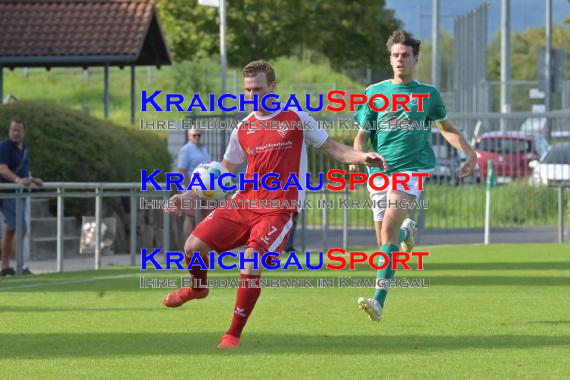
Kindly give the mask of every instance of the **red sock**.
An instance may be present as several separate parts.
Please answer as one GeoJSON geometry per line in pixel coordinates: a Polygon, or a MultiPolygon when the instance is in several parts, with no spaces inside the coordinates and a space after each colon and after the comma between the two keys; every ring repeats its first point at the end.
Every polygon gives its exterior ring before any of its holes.
{"type": "Polygon", "coordinates": [[[261,290],[259,282],[260,276],[258,275],[250,275],[240,274],[240,279],[249,279],[249,282],[245,282],[243,288],[240,282],[240,286],[238,290],[237,295],[232,322],[230,327],[226,334],[228,334],[236,337],[240,337],[243,329],[248,319],[252,312],[259,297],[261,290]]]}
{"type": "MultiPolygon", "coordinates": [[[[193,280],[195,279],[199,282],[195,285],[200,285],[205,286],[207,283],[207,269],[202,269],[199,265],[195,265],[188,271],[193,280]]],[[[207,268],[209,265],[209,260],[207,256],[201,257],[207,268]]],[[[186,268],[191,263],[191,257],[185,256],[186,268]]],[[[198,289],[194,287],[195,282],[193,281],[192,285],[192,289],[200,291],[207,289],[203,288],[198,289]]]]}

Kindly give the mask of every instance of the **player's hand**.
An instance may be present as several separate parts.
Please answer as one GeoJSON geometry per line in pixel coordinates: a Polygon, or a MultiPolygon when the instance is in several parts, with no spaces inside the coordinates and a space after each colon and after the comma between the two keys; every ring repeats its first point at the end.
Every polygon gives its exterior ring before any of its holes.
{"type": "Polygon", "coordinates": [[[459,177],[463,178],[470,175],[475,171],[476,163],[476,155],[472,154],[474,155],[469,156],[468,158],[462,166],[460,170],[459,177]]]}
{"type": "Polygon", "coordinates": [[[363,160],[366,166],[371,166],[380,167],[384,169],[384,170],[388,170],[388,165],[385,160],[384,157],[377,153],[373,152],[368,152],[370,153],[364,153],[364,160],[363,160]]]}
{"type": "Polygon", "coordinates": [[[166,205],[165,204],[164,212],[175,216],[179,216],[182,215],[182,194],[176,194],[170,198],[166,205]]]}
{"type": "Polygon", "coordinates": [[[357,172],[359,168],[359,166],[357,165],[349,165],[349,171],[352,172],[357,172]]]}

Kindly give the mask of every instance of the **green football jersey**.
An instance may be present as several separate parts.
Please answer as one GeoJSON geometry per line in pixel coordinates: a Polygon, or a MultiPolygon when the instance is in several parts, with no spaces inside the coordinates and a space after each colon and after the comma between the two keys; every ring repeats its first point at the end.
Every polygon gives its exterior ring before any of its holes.
{"type": "MultiPolygon", "coordinates": [[[[436,159],[430,144],[431,130],[431,123],[446,119],[447,113],[439,91],[433,86],[413,80],[404,84],[394,84],[390,79],[367,87],[365,94],[369,100],[374,94],[383,94],[389,99],[390,103],[386,110],[378,112],[372,110],[367,103],[357,108],[354,118],[359,124],[360,128],[370,133],[370,140],[373,151],[380,153],[386,160],[389,168],[387,174],[397,172],[427,170],[435,168],[436,159]],[[398,105],[396,111],[392,113],[392,94],[406,94],[410,96],[411,101],[407,103],[409,111],[405,111],[402,105],[398,105]],[[429,94],[429,98],[423,98],[423,112],[418,112],[418,98],[411,98],[412,94],[429,94]]],[[[379,109],[384,106],[384,100],[380,98],[374,98],[374,106],[379,109]]],[[[383,172],[383,169],[375,167],[369,167],[370,173],[383,172]]]]}

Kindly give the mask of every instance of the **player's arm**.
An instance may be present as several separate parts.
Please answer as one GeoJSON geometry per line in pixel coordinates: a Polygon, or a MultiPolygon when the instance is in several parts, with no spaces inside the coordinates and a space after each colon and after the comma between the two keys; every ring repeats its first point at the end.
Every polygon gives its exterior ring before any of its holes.
{"type": "MultiPolygon", "coordinates": [[[[367,145],[369,138],[369,131],[359,130],[358,133],[355,138],[353,147],[355,151],[364,152],[367,150],[367,145]]],[[[354,171],[358,170],[358,166],[356,165],[350,165],[349,169],[350,171],[354,171]]]]}
{"type": "Polygon", "coordinates": [[[173,195],[169,200],[169,204],[165,207],[164,212],[177,216],[182,215],[182,198],[186,198],[194,200],[198,200],[199,198],[198,194],[192,188],[186,191],[173,195]]]}
{"type": "MultiPolygon", "coordinates": [[[[354,120],[359,123],[360,127],[359,131],[355,138],[353,145],[355,151],[364,152],[368,151],[368,142],[370,135],[370,130],[364,125],[373,125],[375,120],[377,119],[377,112],[373,111],[368,103],[358,106],[354,115],[354,120]]],[[[358,171],[358,165],[350,165],[349,168],[350,171],[358,171]]],[[[372,95],[365,91],[366,96],[369,98],[372,95]]]]}
{"type": "Polygon", "coordinates": [[[349,164],[364,164],[368,166],[375,166],[384,168],[384,171],[388,169],[387,165],[384,159],[380,154],[373,152],[367,152],[357,151],[343,144],[339,143],[332,138],[328,138],[320,147],[319,150],[334,159],[342,163],[349,164]]]}
{"type": "Polygon", "coordinates": [[[357,136],[355,137],[354,144],[354,150],[362,152],[366,151],[368,141],[369,137],[369,132],[363,130],[359,130],[357,136]]]}
{"type": "Polygon", "coordinates": [[[182,168],[179,167],[177,170],[183,177],[183,179],[182,184],[184,188],[187,188],[190,182],[190,180],[188,176],[188,172],[186,169],[182,168]]]}
{"type": "MultiPolygon", "coordinates": [[[[187,170],[179,166],[178,171],[183,177],[183,179],[182,184],[184,189],[187,189],[190,183],[190,179],[189,174],[187,170]]],[[[193,191],[192,189],[189,189],[173,196],[172,198],[176,197],[177,198],[185,198],[190,196],[189,192],[190,193],[194,192],[193,191]]]]}
{"type": "Polygon", "coordinates": [[[240,164],[233,163],[225,159],[223,160],[222,161],[222,165],[230,172],[234,174],[237,174],[238,170],[239,170],[240,164]]]}
{"type": "MultiPolygon", "coordinates": [[[[375,166],[382,167],[387,171],[387,165],[383,157],[377,153],[366,153],[361,151],[357,151],[343,144],[341,144],[329,137],[325,131],[320,129],[307,129],[305,132],[305,140],[308,144],[313,146],[320,151],[326,154],[337,161],[347,164],[364,164],[368,166],[375,166]]],[[[314,122],[314,119],[309,115],[303,112],[297,112],[303,122],[314,122]]]]}
{"type": "Polygon", "coordinates": [[[468,176],[474,172],[477,158],[475,152],[462,135],[451,122],[445,119],[446,120],[441,120],[436,123],[437,128],[440,130],[441,134],[448,143],[456,149],[462,152],[468,157],[461,169],[459,176],[462,177],[468,176]]]}
{"type": "Polygon", "coordinates": [[[185,146],[178,152],[177,166],[177,170],[182,176],[183,174],[183,179],[182,183],[184,188],[186,189],[190,182],[189,174],[187,169],[190,164],[190,159],[189,154],[187,150],[187,146],[185,146]]]}

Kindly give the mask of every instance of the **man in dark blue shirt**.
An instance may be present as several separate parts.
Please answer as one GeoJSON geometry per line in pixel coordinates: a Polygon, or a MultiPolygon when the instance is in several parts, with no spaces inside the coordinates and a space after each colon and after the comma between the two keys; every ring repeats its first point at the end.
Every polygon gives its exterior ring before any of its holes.
{"type": "MultiPolygon", "coordinates": [[[[25,123],[21,120],[13,120],[10,124],[8,138],[0,141],[0,183],[15,183],[24,186],[29,186],[33,184],[39,186],[43,186],[43,181],[39,178],[32,178],[29,173],[30,161],[28,151],[28,146],[24,143],[24,139],[26,130],[25,123]]],[[[2,201],[2,210],[5,220],[4,230],[2,244],[2,255],[0,276],[15,274],[14,269],[9,266],[10,254],[14,237],[16,230],[16,199],[12,198],[9,199],[5,198],[2,201]]],[[[19,227],[23,228],[23,236],[26,231],[25,212],[26,202],[22,200],[21,209],[21,224],[19,227]]],[[[29,270],[23,271],[29,273],[29,270]]]]}

